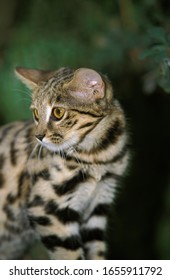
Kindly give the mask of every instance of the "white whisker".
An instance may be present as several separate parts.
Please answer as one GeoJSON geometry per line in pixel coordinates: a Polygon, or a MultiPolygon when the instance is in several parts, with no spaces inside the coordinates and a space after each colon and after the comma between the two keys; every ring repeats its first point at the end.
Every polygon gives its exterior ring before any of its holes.
{"type": "Polygon", "coordinates": [[[39,143],[37,143],[33,149],[29,157],[28,156],[28,161],[33,157],[39,145],[39,143]]]}
{"type": "Polygon", "coordinates": [[[40,145],[37,158],[38,158],[39,161],[41,158],[41,154],[43,147],[43,145],[40,145]]]}

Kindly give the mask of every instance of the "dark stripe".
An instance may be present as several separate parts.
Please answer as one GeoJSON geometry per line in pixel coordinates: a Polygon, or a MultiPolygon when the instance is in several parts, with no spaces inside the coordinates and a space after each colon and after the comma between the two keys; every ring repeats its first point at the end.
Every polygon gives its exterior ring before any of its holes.
{"type": "Polygon", "coordinates": [[[0,189],[3,188],[5,181],[3,174],[0,172],[0,189]]]}
{"type": "Polygon", "coordinates": [[[68,160],[67,164],[67,168],[70,170],[74,170],[77,169],[77,164],[73,163],[70,163],[68,160]]]}
{"type": "MultiPolygon", "coordinates": [[[[79,158],[77,153],[77,155],[78,161],[79,159],[82,164],[95,164],[93,163],[99,164],[103,164],[114,163],[122,160],[126,155],[129,151],[129,147],[130,147],[128,143],[125,143],[125,144],[121,151],[116,155],[113,156],[115,157],[108,159],[110,160],[98,160],[90,161],[82,159],[81,158],[81,152],[79,158]]],[[[67,160],[69,161],[74,160],[72,161],[76,161],[76,159],[72,157],[68,157],[67,160]]]]}
{"type": "Polygon", "coordinates": [[[16,146],[15,148],[18,138],[17,140],[19,133],[20,135],[20,131],[21,132],[26,129],[26,128],[30,123],[31,122],[27,122],[23,123],[23,124],[22,128],[21,128],[15,132],[14,137],[13,135],[13,140],[11,141],[10,148],[10,157],[11,163],[12,165],[16,165],[17,163],[17,155],[18,149],[16,149],[16,146]]]}
{"type": "Polygon", "coordinates": [[[54,216],[58,218],[61,222],[65,224],[67,223],[74,222],[78,222],[80,219],[80,214],[76,211],[67,207],[67,208],[62,209],[58,209],[58,206],[56,202],[52,200],[51,200],[46,204],[45,209],[45,213],[49,215],[49,214],[54,216]]]}
{"type": "Polygon", "coordinates": [[[0,142],[2,142],[8,134],[9,130],[10,130],[14,127],[14,123],[12,124],[11,124],[7,126],[6,125],[3,129],[2,127],[1,133],[0,142]]]}
{"type": "Polygon", "coordinates": [[[10,193],[7,195],[7,201],[9,204],[13,204],[18,198],[17,195],[14,195],[10,193]]]}
{"type": "Polygon", "coordinates": [[[113,179],[119,181],[122,177],[123,176],[110,172],[105,172],[107,173],[103,175],[102,178],[103,181],[109,179],[113,179]]]}
{"type": "Polygon", "coordinates": [[[79,125],[79,129],[85,128],[90,126],[93,125],[94,125],[94,121],[90,122],[88,122],[80,126],[79,125]]]}
{"type": "Polygon", "coordinates": [[[83,142],[84,138],[93,130],[94,130],[95,126],[96,128],[97,122],[96,125],[95,125],[87,130],[82,134],[81,135],[79,142],[79,144],[83,142]]]}
{"type": "Polygon", "coordinates": [[[105,239],[105,235],[103,230],[96,228],[92,229],[83,229],[81,233],[82,238],[83,242],[87,242],[96,240],[101,241],[103,241],[105,239]]]}
{"type": "Polygon", "coordinates": [[[18,178],[18,194],[17,194],[19,198],[21,196],[23,188],[24,183],[25,185],[26,180],[30,179],[29,178],[29,176],[28,172],[24,171],[22,171],[18,178]]]}
{"type": "Polygon", "coordinates": [[[105,216],[107,215],[109,211],[111,206],[110,204],[106,204],[102,203],[103,204],[98,204],[94,209],[91,215],[92,217],[93,215],[100,216],[105,216]]]}
{"type": "Polygon", "coordinates": [[[65,224],[67,223],[74,222],[79,222],[81,217],[80,218],[80,214],[76,211],[72,209],[68,208],[64,208],[66,209],[62,209],[58,210],[57,215],[58,219],[65,224]]]}
{"type": "Polygon", "coordinates": [[[70,120],[69,118],[69,120],[65,122],[65,125],[69,127],[70,128],[71,128],[75,125],[77,124],[78,120],[70,120]]]}
{"type": "Polygon", "coordinates": [[[74,190],[75,190],[75,189],[79,183],[83,182],[86,178],[87,180],[87,175],[83,174],[82,171],[79,171],[79,173],[71,179],[62,183],[61,185],[54,184],[53,187],[55,191],[56,194],[60,196],[63,195],[64,195],[74,190]]]}
{"type": "Polygon", "coordinates": [[[79,236],[72,236],[63,240],[57,236],[55,235],[50,235],[48,236],[43,236],[41,239],[43,243],[49,250],[54,251],[56,247],[62,247],[68,250],[74,250],[72,251],[79,249],[81,246],[81,242],[79,236]]]}
{"type": "Polygon", "coordinates": [[[109,127],[98,145],[93,151],[94,152],[102,150],[107,149],[110,144],[112,144],[112,145],[116,143],[121,135],[122,135],[125,130],[125,129],[122,124],[120,120],[116,120],[112,125],[113,126],[109,127]]]}
{"type": "Polygon", "coordinates": [[[0,154],[0,169],[2,169],[4,165],[5,161],[5,158],[3,154],[0,154]]]}
{"type": "Polygon", "coordinates": [[[38,178],[42,178],[47,181],[50,180],[50,174],[48,170],[49,169],[45,169],[39,172],[40,173],[35,173],[33,174],[31,180],[32,178],[32,184],[34,184],[40,179],[38,178]]]}
{"type": "Polygon", "coordinates": [[[33,227],[35,227],[36,223],[37,224],[44,226],[48,226],[51,225],[51,222],[49,218],[45,216],[33,216],[29,215],[28,217],[30,222],[30,225],[33,227]]]}
{"type": "MultiPolygon", "coordinates": [[[[25,141],[27,145],[26,146],[26,151],[28,156],[30,156],[31,152],[32,152],[33,146],[31,144],[33,140],[34,137],[33,132],[33,128],[32,126],[28,128],[26,132],[25,139],[26,137],[26,141],[25,141]]],[[[42,152],[41,155],[42,157],[42,152]]],[[[31,123],[30,124],[31,126],[31,123]]]]}
{"type": "Polygon", "coordinates": [[[3,208],[3,209],[6,214],[7,218],[11,221],[15,221],[15,217],[14,213],[6,203],[3,208]]]}
{"type": "Polygon", "coordinates": [[[32,201],[28,203],[28,208],[33,207],[41,206],[44,205],[44,200],[42,199],[43,198],[38,195],[35,195],[35,196],[32,201]]]}
{"type": "Polygon", "coordinates": [[[89,115],[95,118],[101,118],[104,116],[96,114],[95,114],[91,112],[82,111],[77,109],[73,109],[72,111],[78,112],[78,113],[86,115],[89,115]]]}
{"type": "Polygon", "coordinates": [[[124,147],[122,149],[118,154],[113,157],[114,158],[110,160],[110,163],[114,163],[120,161],[124,158],[124,155],[125,157],[128,151],[129,153],[130,145],[127,143],[125,143],[124,147]]]}

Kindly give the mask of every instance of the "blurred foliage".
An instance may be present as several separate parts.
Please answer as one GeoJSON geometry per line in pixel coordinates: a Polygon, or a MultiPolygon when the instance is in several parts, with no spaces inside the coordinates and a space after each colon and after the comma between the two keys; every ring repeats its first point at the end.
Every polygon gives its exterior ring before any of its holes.
{"type": "Polygon", "coordinates": [[[129,119],[134,155],[131,168],[117,199],[110,231],[110,258],[128,259],[161,258],[170,258],[170,180],[169,172],[170,161],[167,155],[170,151],[169,143],[170,139],[169,123],[170,119],[169,109],[170,101],[169,97],[170,85],[170,2],[166,0],[90,0],[81,1],[73,0],[65,2],[60,0],[32,0],[24,2],[20,0],[0,0],[0,83],[1,87],[0,102],[0,116],[1,124],[14,120],[27,118],[31,117],[29,109],[30,99],[30,92],[14,77],[14,68],[19,65],[34,68],[50,69],[63,66],[78,67],[90,67],[107,74],[115,86],[115,94],[120,99],[129,119]]]}

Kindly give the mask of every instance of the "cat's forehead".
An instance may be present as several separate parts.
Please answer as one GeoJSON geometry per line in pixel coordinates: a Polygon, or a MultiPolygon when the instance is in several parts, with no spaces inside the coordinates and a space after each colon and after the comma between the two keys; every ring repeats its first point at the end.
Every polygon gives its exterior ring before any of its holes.
{"type": "Polygon", "coordinates": [[[33,94],[33,98],[32,101],[37,105],[41,105],[44,103],[52,105],[54,102],[58,102],[61,98],[62,96],[62,92],[63,84],[67,82],[72,78],[74,74],[74,70],[70,68],[61,68],[54,72],[54,73],[47,81],[42,83],[33,94]]]}
{"type": "Polygon", "coordinates": [[[64,67],[60,68],[56,71],[55,71],[53,76],[47,81],[47,83],[51,81],[54,81],[52,82],[56,84],[56,85],[64,82],[72,78],[74,74],[75,71],[72,69],[67,67],[64,67]]]}

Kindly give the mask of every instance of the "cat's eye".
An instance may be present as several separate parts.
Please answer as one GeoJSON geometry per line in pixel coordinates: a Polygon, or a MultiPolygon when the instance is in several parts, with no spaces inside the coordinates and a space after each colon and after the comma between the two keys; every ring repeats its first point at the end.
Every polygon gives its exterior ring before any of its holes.
{"type": "Polygon", "coordinates": [[[61,107],[57,107],[53,108],[52,112],[52,116],[57,120],[61,120],[64,115],[65,111],[65,109],[61,107]]]}
{"type": "Polygon", "coordinates": [[[38,121],[39,120],[39,116],[38,111],[37,109],[34,109],[33,112],[35,120],[38,121]]]}

